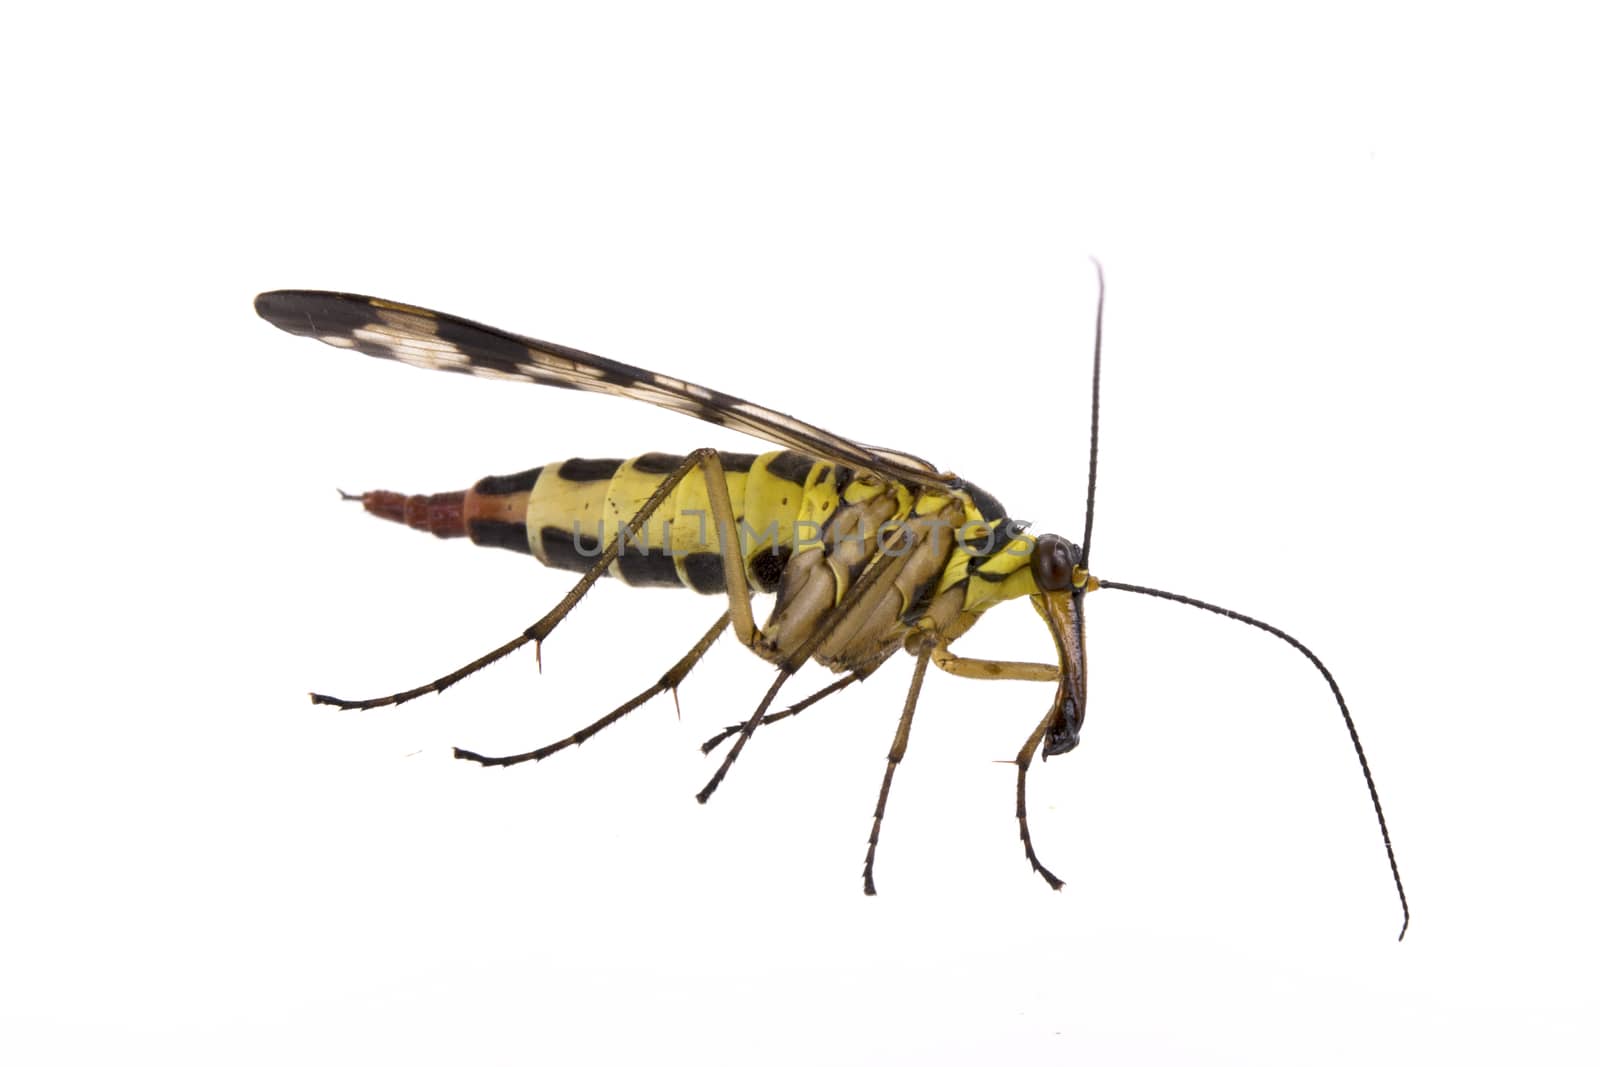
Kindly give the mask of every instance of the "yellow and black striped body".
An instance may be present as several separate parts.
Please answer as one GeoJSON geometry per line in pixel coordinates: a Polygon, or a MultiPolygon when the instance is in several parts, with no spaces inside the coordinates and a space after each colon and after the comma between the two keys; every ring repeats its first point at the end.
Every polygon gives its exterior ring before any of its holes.
{"type": "Polygon", "coordinates": [[[757,728],[796,713],[870,673],[902,647],[917,659],[879,792],[863,872],[864,892],[874,894],[873,865],[893,776],[906,751],[917,700],[929,665],[966,678],[1052,682],[1056,696],[1016,755],[1016,815],[1025,857],[1054,890],[1064,885],[1035,855],[1026,811],[1026,776],[1036,754],[1059,756],[1078,746],[1088,694],[1082,598],[1098,588],[1120,589],[1200,608],[1270,633],[1300,651],[1328,681],[1365,776],[1405,918],[1409,912],[1378,794],[1350,712],[1331,673],[1305,645],[1272,625],[1188,596],[1094,577],[1088,569],[1099,441],[1102,284],[1096,317],[1087,497],[1082,548],[1057,535],[1027,536],[994,498],[954,474],[908,453],[861,444],[778,411],[682,379],[422,308],[353,294],[298,290],[262,293],[254,304],[262,318],[290,333],[415,367],[633,399],[750,435],[782,450],[756,455],[697,450],[688,457],[653,452],[630,460],[575,459],[480,481],[470,490],[430,495],[369,492],[358,497],[370,513],[435,533],[531,554],[546,565],[583,573],[561,602],[516,637],[472,662],[421,686],[363,701],[312,694],[313,703],[360,709],[396,705],[444,689],[530,644],[537,650],[604,572],[634,585],[680,586],[727,597],[727,610],[654,685],[561,741],[521,753],[494,757],[456,748],[455,757],[497,767],[537,761],[579,744],[661,693],[672,692],[726,630],[777,667],[777,676],[750,718],[707,741],[705,752],[733,738],[722,764],[696,797],[706,802],[757,728]],[[1027,595],[1055,643],[1056,663],[967,658],[948,647],[996,603],[1027,595]],[[808,658],[848,676],[781,711],[771,712],[780,688],[808,658]],[[777,594],[769,620],[758,627],[748,599],[752,591],[777,594]]]}
{"type": "MultiPolygon", "coordinates": [[[[940,490],[913,487],[783,449],[762,454],[720,453],[747,579],[754,591],[778,595],[757,652],[776,661],[799,645],[840,602],[862,572],[882,553],[904,552],[906,560],[884,592],[862,602],[817,652],[816,659],[838,670],[875,666],[916,627],[955,637],[995,603],[1039,592],[1029,567],[1033,542],[992,497],[974,487],[940,490]]],[[[650,495],[684,463],[684,456],[649,453],[628,460],[575,458],[511,475],[484,478],[467,492],[414,497],[383,493],[366,494],[367,510],[448,536],[466,535],[479,544],[526,552],[548,566],[583,573],[634,518],[650,495]]],[[[626,539],[608,574],[635,586],[682,586],[704,594],[725,593],[720,540],[701,469],[690,470],[635,537],[626,539]]]]}

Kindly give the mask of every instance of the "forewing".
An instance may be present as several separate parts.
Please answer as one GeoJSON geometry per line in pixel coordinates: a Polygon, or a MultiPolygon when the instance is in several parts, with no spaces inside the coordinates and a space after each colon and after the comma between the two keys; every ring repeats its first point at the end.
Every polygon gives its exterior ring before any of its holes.
{"type": "Polygon", "coordinates": [[[711,389],[567,347],[509,333],[446,314],[371,297],[320,291],[280,290],[259,295],[254,304],[259,315],[282,330],[410,365],[498,379],[521,381],[642,400],[754,436],[780,446],[860,470],[869,470],[902,482],[938,489],[959,484],[953,475],[938,473],[932,465],[906,454],[862,445],[781,413],[711,389]]]}

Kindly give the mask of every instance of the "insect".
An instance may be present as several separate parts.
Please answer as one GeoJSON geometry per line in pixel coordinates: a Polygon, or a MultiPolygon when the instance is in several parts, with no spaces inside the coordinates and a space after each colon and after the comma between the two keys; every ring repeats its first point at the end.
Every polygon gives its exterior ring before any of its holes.
{"type": "Polygon", "coordinates": [[[685,455],[651,453],[630,459],[572,459],[478,482],[469,490],[421,496],[378,490],[354,496],[369,513],[436,534],[529,554],[543,564],[583,575],[553,609],[509,642],[445,676],[413,689],[363,701],[313,694],[313,702],[352,710],[393,705],[439,691],[531,643],[536,650],[602,575],[636,585],[681,586],[727,599],[724,614],[657,683],[563,740],[523,753],[492,757],[456,748],[455,757],[497,767],[537,760],[577,745],[679,683],[730,626],[740,644],[776,666],[776,677],[750,717],[705,742],[706,753],[731,740],[720,764],[696,798],[708,801],[759,728],[798,713],[872,673],[902,648],[916,660],[874,811],[863,871],[864,892],[875,894],[874,862],[892,781],[905,750],[928,665],[965,678],[1054,682],[1054,698],[1016,755],[1016,815],[1026,860],[1053,889],[1064,884],[1036,856],[1028,825],[1025,782],[1034,758],[1066,754],[1078,745],[1087,707],[1083,599],[1097,589],[1123,590],[1201,608],[1266,631],[1303,653],[1327,681],[1346,724],[1372,801],[1407,928],[1409,909],[1379,797],[1351,715],[1333,676],[1309,647],[1272,625],[1188,596],[1094,577],[1089,567],[1097,470],[1104,285],[1102,276],[1096,315],[1087,501],[1081,546],[1055,534],[1031,535],[981,488],[910,454],[860,444],[773,410],[685,381],[429,310],[365,296],[292,290],[263,293],[254,302],[259,315],[284,331],[420,367],[640,399],[780,446],[759,456],[700,449],[685,455]],[[1055,648],[1055,664],[964,658],[949,647],[998,603],[1026,597],[1038,612],[1055,648]],[[771,711],[782,685],[811,658],[843,677],[784,710],[771,711]],[[750,602],[756,592],[776,595],[770,616],[758,626],[750,602]]]}

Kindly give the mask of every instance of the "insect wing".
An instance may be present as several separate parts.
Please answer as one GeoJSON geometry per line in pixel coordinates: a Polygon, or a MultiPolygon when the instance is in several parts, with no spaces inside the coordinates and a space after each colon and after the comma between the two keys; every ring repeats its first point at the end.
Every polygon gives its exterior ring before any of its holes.
{"type": "Polygon", "coordinates": [[[641,400],[759,438],[785,448],[906,483],[939,489],[958,484],[953,475],[938,473],[932,465],[904,453],[862,445],[776,411],[715,390],[560,345],[516,335],[447,314],[370,297],[322,291],[282,290],[260,294],[254,304],[259,315],[281,329],[339,347],[416,366],[503,380],[523,381],[641,400]]]}

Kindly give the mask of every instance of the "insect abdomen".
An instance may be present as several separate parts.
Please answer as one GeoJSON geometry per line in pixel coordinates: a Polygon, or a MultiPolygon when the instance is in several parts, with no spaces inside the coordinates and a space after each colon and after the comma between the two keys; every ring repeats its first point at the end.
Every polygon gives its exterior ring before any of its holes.
{"type": "MultiPolygon", "coordinates": [[[[547,566],[578,572],[587,571],[609,542],[623,530],[653,492],[685,461],[679,455],[648,453],[628,460],[575,458],[514,474],[481,479],[470,491],[413,496],[385,491],[365,493],[360,499],[370,513],[445,537],[469,537],[474,543],[529,553],[547,566]]],[[[758,455],[718,452],[741,534],[747,577],[757,591],[773,590],[797,538],[796,522],[802,515],[824,517],[837,502],[839,489],[849,479],[834,467],[789,450],[758,455]]],[[[708,595],[726,591],[718,535],[701,470],[689,471],[635,537],[627,538],[609,574],[634,586],[683,586],[708,595]]]]}
{"type": "Polygon", "coordinates": [[[483,478],[470,490],[431,494],[410,495],[389,491],[370,491],[350,499],[359,499],[368,512],[378,517],[402,523],[442,538],[469,537],[475,544],[505,548],[531,554],[526,525],[526,503],[532,488],[540,478],[543,468],[534,468],[515,475],[483,478]]]}

